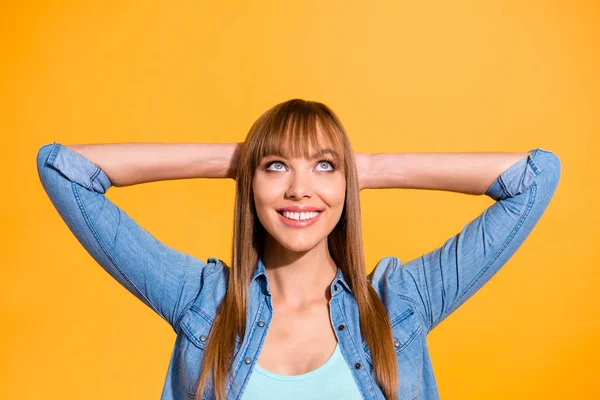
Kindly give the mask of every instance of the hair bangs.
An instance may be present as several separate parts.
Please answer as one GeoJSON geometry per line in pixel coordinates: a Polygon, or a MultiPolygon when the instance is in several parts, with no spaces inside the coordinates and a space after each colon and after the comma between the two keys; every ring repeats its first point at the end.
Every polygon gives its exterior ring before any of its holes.
{"type": "Polygon", "coordinates": [[[295,107],[285,107],[275,111],[270,121],[266,123],[260,133],[257,149],[254,153],[254,163],[256,167],[264,157],[275,156],[289,159],[296,158],[312,159],[329,153],[335,164],[344,167],[345,159],[344,146],[339,127],[328,111],[310,104],[296,104],[295,107]]]}

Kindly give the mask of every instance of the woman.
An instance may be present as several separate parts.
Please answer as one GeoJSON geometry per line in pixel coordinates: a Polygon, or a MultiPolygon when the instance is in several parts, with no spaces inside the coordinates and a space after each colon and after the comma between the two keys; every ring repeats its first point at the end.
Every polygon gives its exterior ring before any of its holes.
{"type": "Polygon", "coordinates": [[[158,144],[138,143],[65,146],[55,142],[41,147],[37,157],[38,171],[43,187],[66,224],[94,259],[123,286],[170,323],[177,335],[161,399],[207,398],[228,399],[308,399],[312,398],[369,399],[439,399],[426,339],[428,333],[483,286],[512,256],[528,236],[550,202],[559,181],[562,165],[554,153],[537,148],[527,153],[480,153],[362,154],[353,152],[343,127],[333,112],[322,103],[295,99],[276,105],[257,119],[243,144],[158,144]],[[126,186],[144,182],[195,177],[236,179],[236,197],[232,262],[231,268],[215,257],[203,261],[162,244],[103,195],[112,186],[126,186]],[[383,257],[367,277],[362,244],[359,193],[362,188],[408,187],[485,194],[496,202],[438,248],[406,264],[395,257],[383,257]]]}

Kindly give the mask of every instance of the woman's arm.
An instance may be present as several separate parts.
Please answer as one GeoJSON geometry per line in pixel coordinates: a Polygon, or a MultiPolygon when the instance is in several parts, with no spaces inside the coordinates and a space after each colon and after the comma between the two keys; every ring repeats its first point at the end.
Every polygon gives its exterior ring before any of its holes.
{"type": "Polygon", "coordinates": [[[124,186],[164,179],[173,179],[197,177],[232,177],[236,160],[229,157],[236,153],[235,145],[222,144],[118,144],[74,145],[66,146],[56,142],[41,146],[37,155],[37,168],[40,181],[53,206],[78,241],[100,266],[120,284],[169,323],[178,334],[180,318],[203,290],[212,290],[209,278],[225,270],[216,258],[209,258],[207,262],[169,246],[154,236],[104,194],[113,186],[124,186]]]}
{"type": "Polygon", "coordinates": [[[484,194],[486,190],[498,176],[516,162],[527,157],[529,153],[525,152],[465,152],[463,153],[378,153],[374,154],[356,153],[357,164],[361,189],[366,188],[374,189],[381,188],[403,188],[443,190],[475,195],[484,194]]]}
{"type": "Polygon", "coordinates": [[[101,168],[111,180],[113,186],[120,187],[155,181],[191,178],[228,178],[235,179],[241,143],[113,143],[109,144],[81,144],[65,145],[101,168]]]}
{"type": "Polygon", "coordinates": [[[371,184],[382,186],[396,184],[408,187],[422,187],[447,190],[455,190],[471,194],[484,194],[496,201],[441,245],[431,251],[404,264],[396,257],[388,257],[386,262],[382,262],[367,276],[381,298],[393,303],[386,306],[394,308],[401,299],[410,299],[421,318],[423,329],[428,333],[472,296],[502,268],[521,246],[539,221],[549,204],[558,186],[562,169],[560,158],[551,151],[537,148],[525,153],[517,153],[504,156],[500,153],[463,155],[453,157],[449,155],[438,157],[424,155],[420,156],[397,157],[396,161],[414,159],[415,163],[395,166],[398,176],[394,175],[390,157],[384,157],[373,163],[380,166],[378,178],[372,178],[371,184]],[[505,169],[509,162],[514,163],[505,169]]]}

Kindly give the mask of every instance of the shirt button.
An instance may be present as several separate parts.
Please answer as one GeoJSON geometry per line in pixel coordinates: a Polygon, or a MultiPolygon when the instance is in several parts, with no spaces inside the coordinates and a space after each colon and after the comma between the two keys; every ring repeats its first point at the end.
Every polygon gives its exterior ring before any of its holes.
{"type": "Polygon", "coordinates": [[[400,342],[398,341],[394,341],[394,345],[396,348],[400,347],[400,342]]]}
{"type": "Polygon", "coordinates": [[[356,370],[359,370],[361,368],[361,364],[360,363],[356,363],[354,366],[356,370]]]}
{"type": "Polygon", "coordinates": [[[338,290],[337,285],[334,285],[334,291],[337,291],[338,290]]]}
{"type": "Polygon", "coordinates": [[[199,339],[203,342],[205,342],[207,338],[205,335],[201,335],[199,339]]]}
{"type": "Polygon", "coordinates": [[[338,330],[342,331],[343,329],[344,331],[345,327],[343,324],[338,326],[338,330]]]}
{"type": "Polygon", "coordinates": [[[247,357],[249,358],[247,358],[244,360],[246,364],[250,364],[252,360],[250,359],[252,358],[247,357]]]}
{"type": "Polygon", "coordinates": [[[259,327],[264,327],[265,323],[263,321],[259,321],[258,324],[259,327]]]}

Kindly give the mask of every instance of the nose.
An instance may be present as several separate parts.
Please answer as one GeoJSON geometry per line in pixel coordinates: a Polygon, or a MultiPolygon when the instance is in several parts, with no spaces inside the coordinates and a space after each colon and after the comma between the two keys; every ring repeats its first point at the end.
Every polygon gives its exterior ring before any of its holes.
{"type": "Polygon", "coordinates": [[[291,176],[288,190],[286,192],[286,197],[291,198],[301,198],[306,197],[310,198],[314,192],[314,184],[312,176],[309,172],[300,171],[296,170],[291,176]]]}

